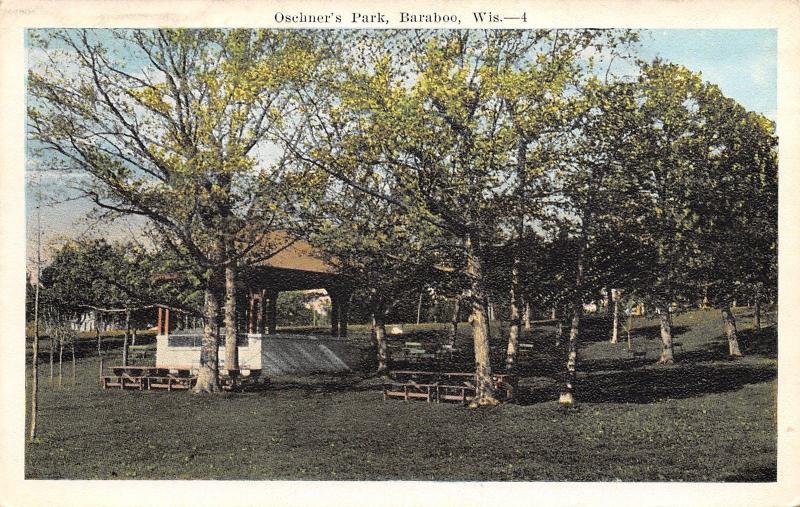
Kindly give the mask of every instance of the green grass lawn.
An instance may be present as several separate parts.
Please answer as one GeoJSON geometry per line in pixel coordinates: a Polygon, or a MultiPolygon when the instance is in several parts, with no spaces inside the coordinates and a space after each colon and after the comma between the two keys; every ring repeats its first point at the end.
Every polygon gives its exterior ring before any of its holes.
{"type": "MultiPolygon", "coordinates": [[[[587,319],[580,354],[577,409],[563,410],[556,403],[563,352],[553,348],[552,328],[536,328],[524,339],[538,344],[534,356],[522,367],[519,403],[472,411],[458,405],[381,400],[380,381],[357,369],[346,375],[278,378],[265,391],[200,397],[181,392],[103,391],[97,382],[98,359],[87,352],[78,360],[77,383],[74,387],[66,364],[64,387],[50,386],[46,363],[41,370],[39,441],[26,447],[26,477],[48,479],[360,479],[478,480],[771,481],[776,477],[776,397],[777,375],[776,335],[774,326],[755,334],[747,308],[738,313],[744,359],[727,360],[719,312],[695,311],[675,316],[676,335],[685,347],[674,366],[653,366],[658,356],[657,321],[635,318],[634,346],[649,351],[646,361],[630,360],[625,344],[606,344],[606,330],[600,319],[587,319]]],[[[367,346],[366,329],[351,326],[353,347],[367,346]]],[[[457,345],[469,348],[468,330],[464,324],[457,345]]],[[[427,326],[419,333],[430,339],[442,326],[427,326]]],[[[112,349],[106,363],[118,361],[118,349],[112,349]]],[[[411,328],[399,341],[416,336],[411,328]]],[[[495,329],[494,340],[502,346],[501,334],[495,329]]]]}

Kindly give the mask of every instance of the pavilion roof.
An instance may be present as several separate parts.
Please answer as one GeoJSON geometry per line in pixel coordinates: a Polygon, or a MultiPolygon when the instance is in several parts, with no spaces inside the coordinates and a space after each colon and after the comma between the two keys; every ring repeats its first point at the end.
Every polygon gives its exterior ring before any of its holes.
{"type": "Polygon", "coordinates": [[[256,257],[261,251],[265,255],[275,252],[271,257],[255,263],[254,267],[266,267],[334,274],[338,271],[335,265],[325,259],[322,252],[303,239],[297,238],[284,231],[276,231],[266,236],[263,241],[263,246],[259,247],[260,252],[255,252],[256,257]]]}

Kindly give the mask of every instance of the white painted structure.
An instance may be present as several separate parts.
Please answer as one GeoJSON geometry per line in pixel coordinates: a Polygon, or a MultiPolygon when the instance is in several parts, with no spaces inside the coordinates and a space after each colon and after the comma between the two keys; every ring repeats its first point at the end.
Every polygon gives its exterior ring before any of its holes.
{"type": "MultiPolygon", "coordinates": [[[[348,365],[321,340],[315,337],[306,335],[282,334],[265,335],[261,334],[243,334],[238,339],[247,343],[238,347],[240,369],[260,369],[266,375],[280,375],[300,373],[349,371],[348,365]]],[[[199,368],[202,333],[197,332],[179,332],[157,335],[156,367],[187,367],[193,369],[199,368]]],[[[223,344],[218,351],[220,368],[225,368],[225,352],[223,344]]]]}

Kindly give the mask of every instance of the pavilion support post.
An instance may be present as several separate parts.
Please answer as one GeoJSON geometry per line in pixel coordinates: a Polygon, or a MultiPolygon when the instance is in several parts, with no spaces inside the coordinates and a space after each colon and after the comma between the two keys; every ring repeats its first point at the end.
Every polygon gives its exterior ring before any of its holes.
{"type": "Polygon", "coordinates": [[[276,316],[278,292],[269,293],[269,297],[267,313],[267,328],[268,334],[273,334],[276,332],[277,322],[276,316]]]}
{"type": "Polygon", "coordinates": [[[266,334],[267,310],[267,301],[266,290],[262,289],[259,294],[258,301],[256,309],[257,313],[256,324],[257,333],[262,334],[266,334]]]}
{"type": "Polygon", "coordinates": [[[165,310],[161,307],[157,307],[157,334],[160,335],[164,334],[163,331],[163,310],[165,310]]]}
{"type": "Polygon", "coordinates": [[[255,295],[251,290],[249,294],[249,299],[247,319],[247,326],[248,334],[253,334],[255,331],[255,318],[256,316],[254,311],[255,307],[255,295]]]}
{"type": "Polygon", "coordinates": [[[170,331],[170,312],[169,308],[165,308],[164,327],[164,333],[167,337],[168,336],[170,331]]]}

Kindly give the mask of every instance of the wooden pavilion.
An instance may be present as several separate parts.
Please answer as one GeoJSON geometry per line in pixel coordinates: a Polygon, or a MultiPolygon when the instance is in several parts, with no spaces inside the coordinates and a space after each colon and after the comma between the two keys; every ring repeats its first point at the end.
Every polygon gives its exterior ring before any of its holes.
{"type": "MultiPolygon", "coordinates": [[[[274,255],[240,271],[237,290],[239,314],[238,327],[241,333],[264,335],[276,333],[277,315],[277,299],[280,292],[300,290],[325,289],[331,300],[331,335],[335,337],[345,337],[347,332],[349,305],[352,289],[346,278],[339,273],[336,266],[324,259],[320,252],[305,240],[293,238],[285,233],[279,232],[271,235],[267,240],[274,255]]],[[[158,308],[157,327],[158,335],[169,335],[171,330],[175,329],[176,322],[171,322],[169,308],[158,308]]]]}

